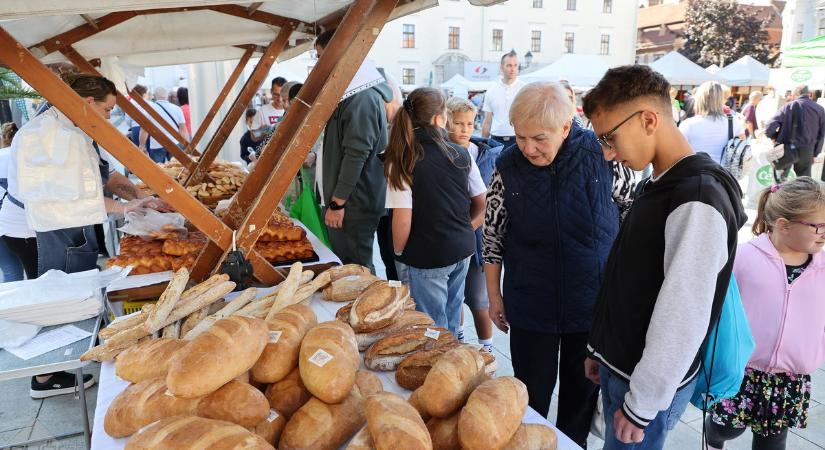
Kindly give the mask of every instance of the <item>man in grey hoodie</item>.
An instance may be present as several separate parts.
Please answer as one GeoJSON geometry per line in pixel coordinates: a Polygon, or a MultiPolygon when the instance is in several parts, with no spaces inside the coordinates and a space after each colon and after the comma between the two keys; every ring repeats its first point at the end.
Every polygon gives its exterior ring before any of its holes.
{"type": "MultiPolygon", "coordinates": [[[[384,105],[394,97],[390,88],[386,83],[366,83],[354,93],[348,92],[333,113],[325,128],[321,166],[321,198],[326,208],[324,217],[333,251],[345,263],[355,263],[368,267],[374,272],[373,259],[373,241],[380,217],[385,214],[386,180],[383,173],[383,165],[378,156],[385,148],[388,142],[387,118],[384,105]]],[[[315,49],[320,56],[334,33],[334,28],[319,35],[315,43],[315,49]]]]}

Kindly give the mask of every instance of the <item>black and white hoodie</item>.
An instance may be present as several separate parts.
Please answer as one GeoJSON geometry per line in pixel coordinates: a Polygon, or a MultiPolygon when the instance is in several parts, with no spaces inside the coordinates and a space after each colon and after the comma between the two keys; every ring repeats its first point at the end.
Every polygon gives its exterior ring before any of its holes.
{"type": "Polygon", "coordinates": [[[626,417],[637,426],[644,428],[662,411],[669,407],[677,390],[694,380],[700,367],[699,348],[719,314],[731,275],[739,229],[748,221],[741,202],[742,193],[737,181],[704,152],[684,158],[656,179],[649,180],[638,189],[636,199],[617,236],[605,269],[604,279],[596,306],[588,348],[591,355],[631,385],[622,409],[626,417]]]}

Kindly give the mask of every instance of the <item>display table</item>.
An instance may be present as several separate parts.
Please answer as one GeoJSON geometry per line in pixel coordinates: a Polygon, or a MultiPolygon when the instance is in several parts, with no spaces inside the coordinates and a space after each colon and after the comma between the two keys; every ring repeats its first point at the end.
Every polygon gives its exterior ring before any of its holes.
{"type": "MultiPolygon", "coordinates": [[[[110,404],[117,395],[127,387],[129,383],[117,377],[114,372],[114,364],[110,362],[102,363],[100,375],[92,438],[92,450],[118,450],[124,448],[127,438],[115,439],[106,434],[103,428],[104,417],[110,404]]],[[[565,450],[581,449],[581,448],[531,408],[528,407],[524,419],[524,423],[539,423],[549,426],[554,429],[558,437],[558,450],[565,450]]],[[[316,314],[318,323],[335,319],[335,314],[338,308],[342,307],[345,303],[323,301],[318,293],[311,301],[310,305],[316,314]]],[[[386,391],[397,393],[405,397],[409,396],[412,392],[399,386],[395,379],[394,372],[374,372],[381,380],[386,391]]],[[[258,295],[260,297],[270,292],[271,288],[259,290],[258,295]]],[[[361,357],[361,369],[367,370],[361,357]]],[[[231,300],[236,294],[230,294],[226,300],[231,300]]]]}

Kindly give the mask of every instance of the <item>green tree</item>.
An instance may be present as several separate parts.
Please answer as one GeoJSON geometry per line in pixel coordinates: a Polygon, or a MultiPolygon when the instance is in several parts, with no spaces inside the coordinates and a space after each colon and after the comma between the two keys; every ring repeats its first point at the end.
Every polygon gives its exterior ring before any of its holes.
{"type": "Polygon", "coordinates": [[[685,47],[679,51],[688,58],[701,65],[717,64],[722,67],[748,55],[764,63],[769,59],[770,46],[767,33],[765,29],[772,17],[759,19],[754,12],[741,5],[734,0],[690,0],[686,13],[683,35],[685,39],[685,47]]]}
{"type": "Polygon", "coordinates": [[[7,68],[0,68],[0,100],[6,100],[22,98],[27,98],[38,99],[42,97],[35,91],[23,86],[16,74],[7,68]]]}

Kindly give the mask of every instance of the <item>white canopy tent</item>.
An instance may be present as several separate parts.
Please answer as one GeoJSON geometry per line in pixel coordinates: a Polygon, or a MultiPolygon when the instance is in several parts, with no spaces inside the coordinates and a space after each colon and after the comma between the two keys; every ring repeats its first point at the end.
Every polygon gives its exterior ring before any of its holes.
{"type": "Polygon", "coordinates": [[[560,59],[549,65],[536,71],[524,74],[520,78],[526,82],[543,81],[554,81],[565,80],[575,87],[580,88],[588,88],[596,85],[610,67],[601,57],[596,55],[578,54],[569,53],[571,54],[564,54],[560,59]]]}
{"type": "Polygon", "coordinates": [[[718,65],[714,64],[711,64],[711,65],[705,68],[705,70],[712,74],[714,74],[718,73],[721,69],[718,65]]]}
{"type": "Polygon", "coordinates": [[[755,59],[747,55],[729,65],[721,69],[716,75],[724,80],[725,83],[734,86],[764,86],[769,83],[770,73],[770,69],[755,59]]]}
{"type": "Polygon", "coordinates": [[[469,91],[486,91],[491,86],[492,82],[480,81],[471,81],[459,74],[457,74],[439,86],[443,89],[455,89],[459,87],[465,87],[469,91]]]}
{"type": "Polygon", "coordinates": [[[676,51],[672,51],[651,64],[649,66],[664,76],[672,86],[697,86],[707,81],[717,81],[720,79],[715,75],[710,73],[700,66],[694,63],[676,51]]]}

